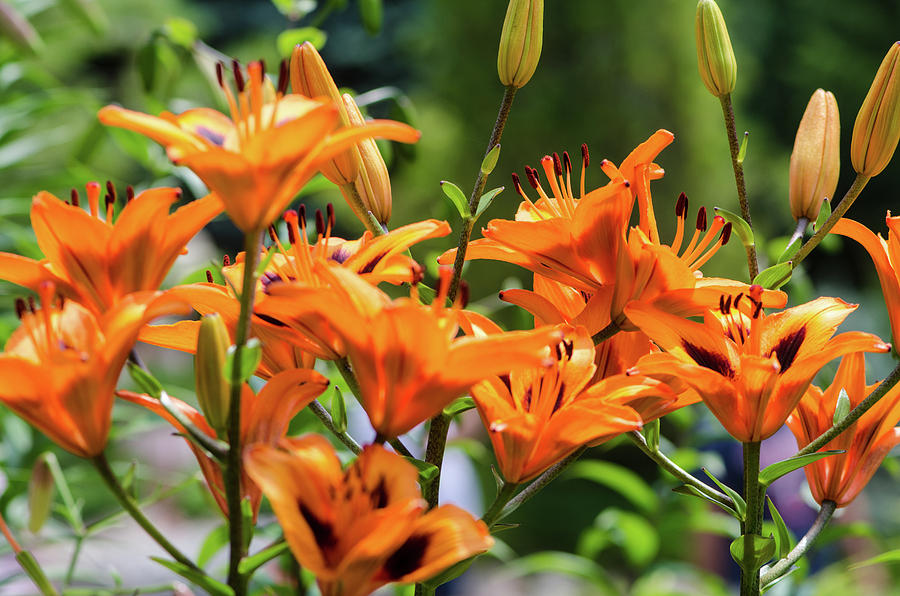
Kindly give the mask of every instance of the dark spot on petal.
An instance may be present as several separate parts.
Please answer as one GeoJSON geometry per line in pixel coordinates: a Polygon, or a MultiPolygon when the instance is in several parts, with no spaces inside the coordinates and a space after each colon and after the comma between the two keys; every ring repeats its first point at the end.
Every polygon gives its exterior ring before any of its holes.
{"type": "Polygon", "coordinates": [[[359,271],[360,274],[369,273],[373,271],[375,267],[382,259],[386,253],[381,253],[383,254],[378,255],[370,261],[363,267],[359,271]]]}
{"type": "Polygon", "coordinates": [[[782,338],[775,347],[770,354],[775,353],[781,367],[781,373],[784,373],[791,365],[795,359],[799,349],[804,341],[806,333],[806,327],[801,328],[782,338]]]}
{"type": "Polygon", "coordinates": [[[509,374],[505,374],[499,376],[500,381],[505,385],[510,394],[512,393],[511,384],[511,382],[509,374]]]}
{"type": "Polygon", "coordinates": [[[223,146],[225,141],[225,136],[210,129],[204,126],[198,126],[194,132],[217,146],[223,146]]]}
{"type": "Polygon", "coordinates": [[[728,360],[722,355],[694,345],[686,341],[682,341],[683,347],[687,353],[698,365],[709,369],[729,378],[733,378],[734,372],[728,360]]]}
{"type": "Polygon", "coordinates": [[[382,476],[375,488],[371,491],[370,496],[373,508],[378,509],[385,508],[388,504],[388,493],[384,477],[382,476]]]}
{"type": "Polygon", "coordinates": [[[395,581],[411,573],[420,567],[431,538],[429,535],[412,535],[385,561],[383,569],[389,581],[395,581]]]}
{"type": "Polygon", "coordinates": [[[253,312],[254,316],[262,320],[263,321],[279,327],[288,327],[287,324],[275,318],[268,315],[262,314],[257,312],[253,312]]]}
{"type": "Polygon", "coordinates": [[[342,246],[336,250],[331,254],[329,258],[334,261],[341,264],[345,262],[351,255],[350,251],[345,251],[342,246]]]}
{"type": "Polygon", "coordinates": [[[565,388],[565,383],[560,381],[559,387],[558,394],[555,402],[553,407],[552,414],[559,410],[562,405],[565,388]]]}
{"type": "Polygon", "coordinates": [[[525,411],[530,412],[530,408],[532,399],[532,387],[527,387],[523,395],[523,404],[525,411]]]}
{"type": "Polygon", "coordinates": [[[309,527],[316,543],[321,549],[330,548],[336,545],[337,541],[334,531],[331,525],[319,519],[301,502],[298,503],[299,512],[309,527]]]}

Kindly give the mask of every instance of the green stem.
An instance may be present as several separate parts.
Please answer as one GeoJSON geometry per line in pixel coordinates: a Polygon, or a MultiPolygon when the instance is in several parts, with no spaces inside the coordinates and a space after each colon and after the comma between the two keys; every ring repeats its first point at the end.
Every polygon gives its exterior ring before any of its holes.
{"type": "Polygon", "coordinates": [[[80,555],[83,544],[85,538],[85,534],[78,534],[75,538],[75,544],[64,579],[63,586],[64,589],[69,586],[72,582],[76,568],[78,559],[80,555]]]}
{"type": "Polygon", "coordinates": [[[900,364],[898,364],[884,380],[880,383],[876,389],[845,416],[825,432],[798,452],[794,457],[811,454],[816,452],[847,429],[872,407],[900,381],[900,364]]]}
{"type": "MultiPolygon", "coordinates": [[[[742,162],[739,158],[740,147],[737,137],[734,112],[730,94],[726,94],[720,97],[720,101],[725,121],[725,126],[728,138],[737,191],[742,217],[752,229],[752,224],[742,162]]],[[[748,268],[751,281],[759,272],[755,244],[745,246],[747,255],[748,268]]]]}
{"type": "Polygon", "coordinates": [[[514,496],[520,484],[514,483],[504,482],[498,491],[492,504],[481,518],[484,523],[491,529],[499,518],[502,511],[505,506],[514,496]]]}
{"type": "Polygon", "coordinates": [[[820,510],[813,524],[804,536],[799,540],[797,544],[784,558],[779,560],[762,574],[760,580],[761,587],[767,585],[789,572],[795,563],[809,551],[813,543],[828,523],[836,509],[836,503],[826,499],[820,506],[820,510]]]}
{"type": "Polygon", "coordinates": [[[792,268],[796,268],[817,245],[821,242],[831,229],[843,216],[849,209],[866,185],[870,178],[861,174],[857,174],[857,176],[845,195],[821,228],[816,230],[815,234],[791,257],[792,268]]]}
{"type": "MultiPolygon", "coordinates": [[[[475,222],[474,216],[470,216],[464,219],[459,238],[453,272],[448,293],[448,301],[452,304],[457,295],[468,244],[475,222]]],[[[505,90],[494,126],[485,152],[485,156],[500,142],[511,108],[517,88],[509,85],[505,90]]],[[[485,187],[488,175],[481,171],[480,167],[468,204],[468,210],[470,214],[474,214],[485,187]]]]}
{"type": "Polygon", "coordinates": [[[239,566],[242,559],[246,554],[242,506],[242,484],[241,397],[243,386],[240,363],[246,343],[250,336],[250,325],[256,288],[261,233],[250,233],[245,235],[245,253],[244,272],[240,300],[240,310],[235,335],[231,384],[231,395],[227,428],[227,437],[229,446],[223,475],[228,513],[230,552],[229,559],[228,584],[234,591],[235,596],[244,596],[247,591],[247,578],[240,573],[239,566]]]}
{"type": "Polygon", "coordinates": [[[137,588],[132,587],[110,588],[96,589],[98,588],[75,588],[64,590],[61,596],[94,596],[99,593],[105,596],[136,596],[140,594],[170,594],[175,593],[176,587],[172,584],[162,584],[154,586],[148,586],[137,588]]]}
{"type": "Polygon", "coordinates": [[[578,449],[564,459],[552,466],[542,474],[523,490],[510,500],[493,522],[495,524],[509,515],[534,496],[556,478],[581,456],[588,448],[585,446],[578,449]]]}
{"type": "Polygon", "coordinates": [[[331,416],[328,412],[319,402],[314,400],[308,406],[312,412],[316,415],[327,429],[343,444],[347,447],[357,456],[362,450],[359,444],[347,433],[339,430],[334,424],[331,416]]]}
{"type": "Polygon", "coordinates": [[[613,320],[609,324],[597,333],[592,336],[592,341],[596,346],[610,338],[620,331],[620,327],[613,320]]]}
{"type": "Polygon", "coordinates": [[[375,217],[372,212],[367,209],[354,183],[349,183],[340,186],[340,190],[357,216],[365,226],[367,230],[375,236],[380,236],[386,233],[384,229],[375,217]]]}
{"type": "Polygon", "coordinates": [[[428,487],[423,495],[428,504],[428,508],[431,509],[438,505],[441,470],[451,418],[441,413],[431,419],[426,446],[425,462],[435,465],[439,470],[439,473],[428,487]]]}
{"type": "Polygon", "coordinates": [[[142,527],[153,540],[178,562],[199,573],[204,573],[190,559],[183,554],[162,535],[159,531],[143,514],[137,504],[121,485],[112,470],[104,453],[102,453],[91,460],[103,480],[124,510],[142,527]]]}
{"type": "Polygon", "coordinates": [[[625,434],[644,453],[664,470],[683,483],[696,489],[706,497],[732,509],[735,509],[735,504],[731,498],[698,479],[683,469],[657,449],[652,448],[641,433],[637,431],[632,431],[625,434]]]}
{"type": "Polygon", "coordinates": [[[762,491],[759,483],[760,461],[760,441],[743,443],[744,473],[744,498],[747,504],[746,519],[743,524],[744,550],[744,558],[741,574],[741,596],[759,596],[760,590],[760,570],[755,568],[755,556],[752,537],[761,534],[762,524],[762,491]]]}

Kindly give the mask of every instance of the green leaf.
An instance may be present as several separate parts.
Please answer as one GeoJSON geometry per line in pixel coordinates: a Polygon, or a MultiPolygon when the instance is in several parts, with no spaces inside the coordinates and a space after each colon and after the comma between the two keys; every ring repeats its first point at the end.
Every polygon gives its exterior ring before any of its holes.
{"type": "Polygon", "coordinates": [[[440,183],[442,191],[450,200],[456,208],[461,218],[465,219],[471,216],[468,205],[468,202],[464,194],[460,188],[453,183],[448,181],[441,181],[440,183]]]}
{"type": "Polygon", "coordinates": [[[327,40],[327,35],[325,31],[314,27],[304,27],[300,28],[288,29],[279,34],[276,39],[276,46],[281,57],[290,58],[295,46],[300,45],[308,41],[318,50],[321,50],[327,40]]]}
{"type": "Polygon", "coordinates": [[[745,535],[739,537],[732,542],[730,546],[730,551],[733,558],[743,569],[749,573],[753,573],[774,557],[776,550],[776,542],[773,536],[765,537],[757,535],[745,535]],[[752,550],[752,555],[749,561],[745,562],[744,557],[745,552],[748,547],[752,550]],[[748,563],[751,568],[747,568],[748,563]]]}
{"type": "Polygon", "coordinates": [[[465,397],[459,398],[453,402],[443,410],[443,415],[451,418],[461,413],[476,408],[475,403],[472,397],[467,396],[465,397]]]}
{"type": "Polygon", "coordinates": [[[253,555],[246,557],[239,563],[238,570],[242,575],[250,574],[261,566],[284,553],[290,548],[287,542],[283,541],[270,546],[253,555]]]}
{"type": "Polygon", "coordinates": [[[196,562],[199,567],[205,567],[215,554],[220,551],[223,547],[229,543],[229,526],[225,523],[214,528],[206,537],[200,548],[200,550],[197,556],[196,562]]]}
{"type": "Polygon", "coordinates": [[[72,12],[85,23],[88,25],[95,34],[104,34],[109,24],[107,16],[97,0],[62,0],[61,4],[64,4],[68,10],[72,12]]]}
{"type": "Polygon", "coordinates": [[[831,215],[832,211],[830,201],[827,197],[824,199],[815,223],[815,229],[818,230],[820,229],[831,215]]]}
{"type": "Polygon", "coordinates": [[[576,478],[588,480],[606,487],[618,493],[643,512],[651,513],[657,510],[659,505],[659,500],[656,494],[648,484],[639,476],[628,468],[612,463],[604,461],[579,461],[572,465],[565,474],[568,479],[576,478]]]}
{"type": "Polygon", "coordinates": [[[739,164],[743,164],[745,159],[749,140],[749,132],[745,130],[745,132],[740,145],[738,155],[736,160],[739,164]]]}
{"type": "Polygon", "coordinates": [[[158,557],[149,557],[154,561],[209,592],[213,596],[234,596],[233,590],[227,585],[207,576],[201,571],[195,570],[179,562],[171,561],[158,557]]]}
{"type": "Polygon", "coordinates": [[[417,284],[418,298],[420,303],[427,305],[432,303],[436,296],[436,291],[432,288],[421,282],[417,284]]]}
{"type": "Polygon", "coordinates": [[[733,508],[715,499],[711,498],[696,488],[690,485],[684,484],[673,489],[673,492],[690,496],[698,497],[716,505],[724,510],[734,517],[739,521],[743,521],[741,515],[733,508]]]}
{"type": "Polygon", "coordinates": [[[160,382],[150,373],[132,361],[128,361],[127,364],[130,376],[142,391],[154,399],[159,399],[164,390],[160,382]]]}
{"type": "Polygon", "coordinates": [[[173,43],[181,46],[187,50],[192,50],[194,45],[199,38],[199,34],[196,25],[192,22],[184,18],[175,17],[171,17],[166,20],[163,30],[167,38],[173,43]]]}
{"type": "Polygon", "coordinates": [[[660,443],[660,420],[658,418],[643,426],[643,434],[648,445],[652,450],[657,451],[660,443]]]}
{"type": "Polygon", "coordinates": [[[433,483],[440,476],[440,469],[433,464],[411,457],[403,457],[417,468],[419,476],[419,483],[424,492],[425,488],[433,483]]]}
{"type": "MultiPolygon", "coordinates": [[[[240,361],[238,365],[238,381],[242,383],[246,382],[256,371],[261,361],[262,355],[262,351],[261,344],[258,338],[250,338],[240,352],[240,361]]],[[[234,377],[235,356],[236,346],[233,345],[229,347],[224,365],[223,374],[230,383],[234,377]]]]}
{"type": "Polygon", "coordinates": [[[478,556],[468,558],[453,565],[437,575],[422,583],[431,588],[435,588],[457,578],[467,571],[478,556]]]}
{"type": "Polygon", "coordinates": [[[621,548],[629,562],[637,568],[645,567],[655,558],[659,550],[660,538],[657,529],[643,516],[636,513],[615,508],[609,508],[598,515],[595,519],[592,529],[602,533],[602,537],[594,536],[594,550],[590,548],[590,537],[587,544],[579,540],[579,545],[588,547],[585,551],[579,550],[579,554],[596,560],[607,545],[613,544],[621,548]]]}
{"type": "Polygon", "coordinates": [[[753,232],[750,226],[740,215],[723,208],[715,207],[714,210],[716,214],[722,216],[727,222],[732,224],[732,230],[741,240],[745,247],[750,247],[754,246],[754,237],[753,232]]]}
{"type": "Polygon", "coordinates": [[[334,389],[334,395],[331,402],[331,412],[332,421],[336,429],[342,433],[346,431],[347,427],[347,416],[345,400],[344,400],[342,392],[339,387],[335,386],[334,389]]]}
{"type": "Polygon", "coordinates": [[[900,549],[896,549],[882,553],[876,556],[850,566],[849,570],[854,570],[873,565],[885,563],[893,563],[900,562],[900,549]]]}
{"type": "Polygon", "coordinates": [[[495,168],[498,161],[501,145],[497,144],[485,155],[480,168],[482,174],[486,176],[490,174],[495,168]]]}
{"type": "Polygon", "coordinates": [[[783,263],[788,262],[795,253],[799,250],[803,243],[803,237],[798,237],[792,242],[788,245],[778,258],[777,263],[783,263]]]}
{"type": "Polygon", "coordinates": [[[848,395],[845,389],[841,388],[838,399],[837,399],[835,412],[833,418],[833,424],[836,425],[848,415],[851,409],[851,403],[848,395]]]}
{"type": "Polygon", "coordinates": [[[475,218],[477,219],[491,204],[495,197],[505,189],[505,187],[499,187],[491,190],[481,196],[476,211],[475,218]]]}
{"type": "Polygon", "coordinates": [[[779,263],[768,268],[759,273],[754,279],[752,283],[759,285],[767,289],[778,289],[790,280],[793,266],[791,261],[787,261],[779,263]]]}
{"type": "Polygon", "coordinates": [[[45,575],[42,569],[31,553],[27,550],[22,550],[15,555],[16,560],[22,568],[40,590],[42,594],[55,596],[57,592],[45,575]]]}
{"type": "Polygon", "coordinates": [[[790,533],[782,517],[775,506],[772,500],[767,495],[768,508],[776,529],[775,539],[777,546],[778,558],[784,558],[790,551],[792,547],[790,533]]]}
{"type": "Polygon", "coordinates": [[[779,478],[787,474],[808,464],[829,456],[840,454],[846,452],[842,450],[830,450],[823,452],[818,452],[806,455],[792,457],[782,461],[769,465],[760,472],[759,481],[762,486],[766,487],[779,478]]]}
{"type": "Polygon", "coordinates": [[[743,522],[746,518],[746,512],[747,508],[746,503],[742,497],[735,491],[720,481],[710,472],[705,468],[701,468],[702,470],[726,495],[730,497],[735,504],[736,511],[739,516],[738,519],[743,522]]]}
{"type": "Polygon", "coordinates": [[[359,8],[361,20],[366,31],[373,36],[377,35],[381,29],[383,21],[383,9],[382,0],[359,0],[359,8]]]}
{"type": "Polygon", "coordinates": [[[271,0],[276,9],[280,12],[288,19],[292,21],[296,21],[301,19],[310,13],[316,10],[317,6],[316,0],[271,0]]]}

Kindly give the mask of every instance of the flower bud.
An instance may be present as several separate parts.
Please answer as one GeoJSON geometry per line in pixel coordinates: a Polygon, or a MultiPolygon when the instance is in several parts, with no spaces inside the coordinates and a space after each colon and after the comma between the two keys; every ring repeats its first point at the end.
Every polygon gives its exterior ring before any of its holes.
{"type": "Polygon", "coordinates": [[[28,528],[32,533],[37,533],[50,515],[53,501],[54,481],[50,467],[47,461],[48,454],[44,454],[35,460],[28,486],[28,507],[29,511],[28,528]]]}
{"type": "Polygon", "coordinates": [[[210,425],[220,436],[224,434],[227,424],[230,406],[230,384],[226,378],[224,371],[227,353],[231,343],[228,331],[221,316],[216,313],[204,315],[199,330],[195,361],[195,388],[200,407],[210,425]]]}
{"type": "Polygon", "coordinates": [[[858,113],[852,134],[851,149],[851,160],[854,170],[859,174],[870,177],[879,174],[886,166],[892,157],[900,138],[900,59],[900,41],[893,44],[879,67],[869,91],[858,113]]]}
{"type": "Polygon", "coordinates": [[[695,23],[699,73],[706,87],[714,96],[721,97],[731,93],[735,87],[737,67],[735,58],[725,22],[721,12],[714,0],[701,0],[698,2],[695,23]]]}
{"type": "MultiPolygon", "coordinates": [[[[308,41],[295,47],[292,54],[290,68],[290,79],[293,92],[312,98],[326,96],[338,107],[341,126],[350,126],[350,121],[339,91],[324,62],[314,46],[308,41]]],[[[328,180],[340,186],[352,183],[357,178],[358,151],[354,148],[339,155],[322,167],[321,172],[328,180]]]]}
{"type": "MultiPolygon", "coordinates": [[[[391,184],[386,164],[374,139],[368,138],[357,143],[360,159],[358,170],[358,175],[355,185],[364,206],[367,210],[372,212],[376,219],[383,224],[387,223],[391,217],[392,201],[391,184]]],[[[351,125],[360,126],[364,124],[364,119],[354,100],[348,93],[342,97],[350,119],[351,125]]]]}
{"type": "Polygon", "coordinates": [[[503,85],[521,88],[530,80],[536,69],[541,54],[543,31],[543,0],[510,0],[503,25],[498,55],[498,74],[503,85]]]}
{"type": "Polygon", "coordinates": [[[790,204],[791,212],[795,220],[803,218],[815,223],[823,201],[826,197],[832,198],[837,186],[840,162],[840,128],[838,108],[834,94],[818,88],[813,94],[799,124],[790,161],[790,204]]]}

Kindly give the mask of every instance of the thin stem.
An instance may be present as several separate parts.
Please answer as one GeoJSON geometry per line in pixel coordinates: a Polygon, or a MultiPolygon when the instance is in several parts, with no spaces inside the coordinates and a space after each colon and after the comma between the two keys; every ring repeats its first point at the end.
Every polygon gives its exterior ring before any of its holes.
{"type": "Polygon", "coordinates": [[[863,415],[900,381],[900,363],[891,372],[868,397],[861,402],[844,417],[825,432],[798,452],[794,457],[811,454],[816,452],[843,432],[863,415]]]}
{"type": "Polygon", "coordinates": [[[482,517],[482,521],[490,528],[496,523],[503,509],[506,505],[514,496],[519,486],[519,483],[514,483],[504,482],[498,491],[493,502],[482,517]]]}
{"type": "Polygon", "coordinates": [[[239,316],[236,328],[231,383],[231,396],[227,429],[227,435],[229,447],[223,476],[228,513],[230,551],[229,560],[228,585],[234,590],[235,596],[245,596],[247,588],[247,579],[239,571],[239,564],[246,553],[241,502],[242,498],[242,480],[241,409],[241,397],[243,386],[240,364],[246,343],[250,335],[250,323],[256,289],[257,275],[256,269],[259,258],[261,233],[250,233],[245,235],[245,257],[239,316]]]}
{"type": "MultiPolygon", "coordinates": [[[[457,295],[468,244],[475,222],[474,217],[470,216],[464,219],[459,238],[453,272],[448,293],[448,301],[452,304],[457,295]]],[[[486,155],[500,142],[509,114],[517,88],[509,85],[505,90],[494,126],[484,155],[486,155]]],[[[469,198],[468,208],[470,214],[474,214],[487,181],[487,176],[480,168],[471,194],[469,198]]]]}
{"type": "Polygon", "coordinates": [[[172,584],[161,584],[154,586],[148,586],[137,588],[132,587],[110,588],[96,589],[98,588],[75,588],[64,590],[62,596],[93,596],[99,593],[108,596],[135,596],[141,594],[152,594],[175,593],[176,587],[172,584]]]}
{"type": "Polygon", "coordinates": [[[523,504],[534,496],[556,478],[581,456],[588,448],[585,446],[580,448],[561,461],[553,465],[513,498],[509,502],[501,511],[499,515],[493,521],[494,524],[511,514],[523,504]]]}
{"type": "Polygon", "coordinates": [[[683,483],[696,489],[706,497],[734,510],[735,504],[731,498],[698,479],[683,469],[657,449],[650,447],[643,435],[637,431],[632,431],[625,434],[630,439],[652,460],[658,464],[661,468],[683,483]]]}
{"type": "Polygon", "coordinates": [[[153,540],[178,562],[199,573],[204,573],[190,559],[183,554],[162,535],[159,531],[143,514],[138,505],[121,485],[111,468],[104,452],[91,460],[103,480],[124,510],[142,527],[153,540]]]}
{"type": "Polygon", "coordinates": [[[743,524],[744,552],[744,558],[741,574],[741,596],[759,596],[760,590],[760,576],[759,569],[755,569],[755,551],[753,547],[753,536],[761,535],[762,523],[762,492],[759,482],[760,460],[760,441],[743,443],[744,473],[744,498],[747,504],[746,519],[743,524]]]}
{"type": "Polygon", "coordinates": [[[437,467],[439,471],[432,483],[428,485],[427,489],[423,495],[428,504],[428,508],[431,509],[438,505],[441,471],[448,433],[450,428],[451,418],[441,413],[431,419],[426,447],[425,461],[437,467]]]}
{"type": "Polygon", "coordinates": [[[609,324],[597,333],[592,336],[592,341],[596,346],[610,338],[620,331],[620,327],[613,320],[609,324]]]}
{"type": "Polygon", "coordinates": [[[802,239],[805,233],[806,229],[809,224],[810,220],[806,217],[802,217],[798,219],[796,228],[789,241],[787,246],[790,246],[799,239],[802,239]]]}
{"type": "Polygon", "coordinates": [[[63,584],[64,589],[72,583],[74,575],[85,537],[86,536],[82,534],[76,536],[75,543],[72,555],[70,559],[64,579],[63,584]]]}
{"type": "Polygon", "coordinates": [[[814,248],[821,242],[831,229],[843,216],[849,209],[866,185],[870,178],[861,174],[857,174],[857,176],[845,195],[821,228],[817,230],[814,234],[791,258],[792,268],[796,268],[799,263],[803,261],[814,248]]]}
{"type": "Polygon", "coordinates": [[[319,402],[314,400],[308,406],[312,412],[316,415],[327,429],[343,444],[347,447],[357,456],[361,452],[361,447],[348,433],[341,431],[334,425],[332,417],[328,412],[319,402]]]}
{"type": "Polygon", "coordinates": [[[788,554],[762,573],[760,580],[762,587],[767,585],[789,572],[793,565],[809,551],[813,543],[829,522],[836,509],[836,503],[826,499],[821,505],[819,512],[811,527],[788,554]]]}
{"type": "Polygon", "coordinates": [[[366,207],[354,183],[348,183],[339,187],[342,193],[354,212],[365,226],[367,230],[375,236],[383,235],[386,233],[384,229],[372,213],[366,207]]]}
{"type": "MultiPolygon", "coordinates": [[[[752,224],[742,163],[739,157],[740,146],[737,137],[734,112],[730,94],[726,94],[720,97],[720,101],[725,121],[725,126],[728,138],[737,191],[742,217],[752,229],[752,224]]],[[[748,267],[751,281],[759,272],[755,244],[746,246],[748,267]]]]}

